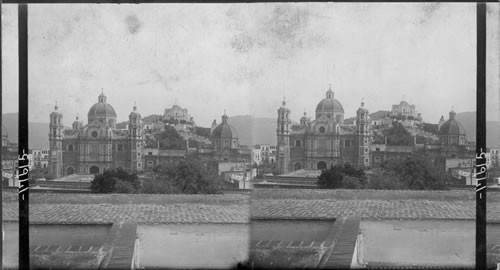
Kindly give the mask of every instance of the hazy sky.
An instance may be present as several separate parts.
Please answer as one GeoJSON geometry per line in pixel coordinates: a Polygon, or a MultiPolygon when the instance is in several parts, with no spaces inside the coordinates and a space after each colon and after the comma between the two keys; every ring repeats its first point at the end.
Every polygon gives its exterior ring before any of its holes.
{"type": "MultiPolygon", "coordinates": [[[[29,98],[30,121],[47,122],[56,100],[64,117],[63,123],[69,127],[77,114],[86,121],[89,108],[96,102],[102,88],[118,115],[118,121],[126,121],[135,101],[141,115],[162,114],[164,109],[175,104],[186,107],[199,125],[208,126],[214,118],[219,122],[225,108],[229,116],[249,114],[274,118],[284,95],[292,112],[292,119],[297,122],[304,110],[311,116],[331,82],[336,98],[343,104],[346,118],[354,115],[363,97],[369,111],[388,110],[404,98],[415,106],[427,122],[436,123],[442,114],[447,118],[452,105],[457,112],[475,111],[476,21],[475,4],[393,3],[316,3],[284,4],[264,3],[260,4],[242,4],[34,5],[29,6],[29,98]]],[[[17,5],[2,5],[3,99],[4,112],[17,112],[17,5]]],[[[489,4],[488,9],[488,120],[499,120],[499,4],[489,4]]]]}

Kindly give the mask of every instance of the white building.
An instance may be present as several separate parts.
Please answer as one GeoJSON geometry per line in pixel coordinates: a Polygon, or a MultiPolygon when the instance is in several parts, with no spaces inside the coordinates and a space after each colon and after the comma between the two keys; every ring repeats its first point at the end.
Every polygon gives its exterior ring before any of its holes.
{"type": "Polygon", "coordinates": [[[262,164],[262,159],[261,150],[259,149],[252,149],[252,163],[258,165],[262,164]]]}

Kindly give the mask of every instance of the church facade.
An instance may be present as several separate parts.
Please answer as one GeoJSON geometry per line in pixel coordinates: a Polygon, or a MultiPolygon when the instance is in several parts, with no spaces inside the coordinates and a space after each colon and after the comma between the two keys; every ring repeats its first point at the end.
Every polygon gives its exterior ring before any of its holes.
{"type": "Polygon", "coordinates": [[[135,104],[129,116],[128,129],[116,129],[116,122],[117,116],[112,106],[108,103],[105,95],[101,93],[98,98],[98,102],[91,107],[88,113],[88,121],[86,125],[76,117],[70,129],[65,129],[62,123],[63,114],[58,111],[58,105],[50,115],[50,127],[49,140],[50,144],[49,159],[49,174],[53,179],[76,173],[83,174],[93,174],[102,173],[105,169],[120,168],[130,172],[143,171],[142,159],[143,137],[143,130],[141,116],[136,110],[135,104]]]}
{"type": "Polygon", "coordinates": [[[348,163],[357,168],[370,167],[370,147],[372,136],[369,114],[363,102],[357,112],[356,120],[354,125],[344,124],[344,110],[342,104],[334,97],[334,93],[330,86],[326,93],[326,97],[319,102],[316,108],[314,121],[307,117],[305,113],[298,124],[292,124],[290,117],[291,110],[286,107],[286,102],[282,101],[282,106],[278,109],[277,130],[277,144],[276,157],[280,173],[286,173],[301,169],[314,170],[327,168],[333,165],[343,165],[348,163]]]}

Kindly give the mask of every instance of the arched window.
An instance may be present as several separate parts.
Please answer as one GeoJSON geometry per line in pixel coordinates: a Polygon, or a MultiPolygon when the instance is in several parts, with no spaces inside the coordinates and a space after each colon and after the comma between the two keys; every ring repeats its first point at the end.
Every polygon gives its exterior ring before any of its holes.
{"type": "Polygon", "coordinates": [[[90,166],[89,173],[92,174],[99,174],[99,168],[96,166],[92,166],[91,168],[90,166]]]}
{"type": "Polygon", "coordinates": [[[73,150],[73,146],[74,145],[70,144],[68,146],[68,151],[72,152],[73,150]]]}
{"type": "Polygon", "coordinates": [[[294,170],[300,170],[302,167],[300,162],[296,162],[298,163],[295,163],[294,168],[294,170]]]}
{"type": "Polygon", "coordinates": [[[68,167],[67,170],[67,174],[65,175],[70,175],[74,174],[74,170],[73,167],[68,167]]]}
{"type": "Polygon", "coordinates": [[[325,133],[325,128],[324,127],[320,127],[319,130],[320,133],[325,133]]]}
{"type": "Polygon", "coordinates": [[[317,163],[317,169],[321,170],[326,169],[326,165],[327,166],[325,162],[321,161],[317,163]]]}
{"type": "Polygon", "coordinates": [[[300,140],[296,140],[295,142],[295,146],[297,147],[301,147],[301,141],[300,140]]]}

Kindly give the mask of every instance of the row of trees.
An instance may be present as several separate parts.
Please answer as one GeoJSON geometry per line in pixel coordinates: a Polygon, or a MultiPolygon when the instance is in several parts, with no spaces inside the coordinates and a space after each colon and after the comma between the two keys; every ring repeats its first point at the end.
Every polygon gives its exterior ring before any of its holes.
{"type": "Polygon", "coordinates": [[[332,189],[399,189],[422,190],[439,190],[446,189],[447,182],[451,181],[451,176],[447,175],[442,167],[434,164],[433,162],[423,156],[415,155],[403,159],[389,160],[383,163],[382,167],[378,173],[367,176],[362,169],[355,169],[349,165],[341,166],[334,166],[327,170],[323,170],[318,179],[318,184],[321,188],[332,189]]]}
{"type": "Polygon", "coordinates": [[[136,193],[159,194],[174,194],[178,193],[191,194],[212,194],[221,193],[221,185],[224,185],[223,180],[219,177],[214,169],[205,165],[198,161],[190,159],[184,159],[160,165],[155,168],[153,176],[139,181],[137,174],[130,174],[121,169],[106,170],[101,174],[96,175],[91,184],[91,191],[95,193],[136,193]]]}

